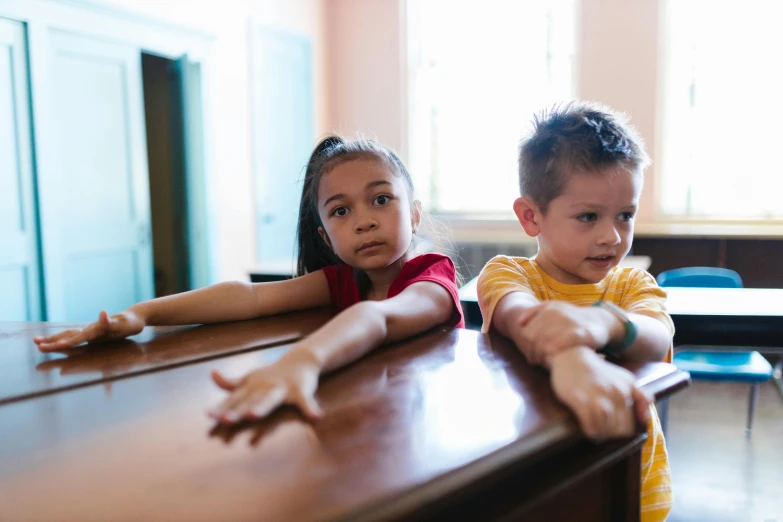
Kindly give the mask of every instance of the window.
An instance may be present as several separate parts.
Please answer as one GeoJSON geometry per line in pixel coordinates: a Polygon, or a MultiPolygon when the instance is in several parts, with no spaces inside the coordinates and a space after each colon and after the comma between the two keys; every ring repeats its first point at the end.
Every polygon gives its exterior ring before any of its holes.
{"type": "Polygon", "coordinates": [[[783,168],[775,155],[783,144],[783,105],[779,101],[783,88],[783,68],[780,61],[783,37],[779,22],[783,16],[783,3],[764,0],[730,0],[718,2],[691,0],[668,0],[666,4],[666,45],[660,175],[662,213],[672,216],[741,219],[783,219],[783,168]]]}
{"type": "Polygon", "coordinates": [[[513,200],[518,196],[517,151],[519,140],[528,129],[533,115],[544,107],[572,99],[574,95],[574,68],[575,0],[557,0],[513,2],[505,0],[408,0],[409,81],[409,165],[421,199],[428,208],[441,213],[510,213],[513,200]]]}

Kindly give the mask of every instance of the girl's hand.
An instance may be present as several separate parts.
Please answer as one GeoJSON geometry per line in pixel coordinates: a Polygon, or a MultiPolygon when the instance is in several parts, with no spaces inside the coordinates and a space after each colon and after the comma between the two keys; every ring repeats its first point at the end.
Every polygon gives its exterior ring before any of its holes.
{"type": "Polygon", "coordinates": [[[122,339],[140,333],[146,324],[136,313],[130,309],[109,317],[106,311],[101,311],[97,321],[81,329],[75,329],[64,331],[48,337],[35,337],[34,341],[41,352],[65,351],[84,343],[96,343],[116,339],[122,339]]]}
{"type": "Polygon", "coordinates": [[[526,310],[519,320],[523,341],[521,350],[531,364],[541,364],[560,352],[584,345],[597,351],[609,343],[614,328],[622,328],[620,322],[608,312],[599,308],[578,306],[566,302],[547,301],[526,310]]]}
{"type": "Polygon", "coordinates": [[[551,375],[552,385],[556,396],[574,412],[584,433],[589,437],[598,441],[606,439],[633,435],[635,431],[635,418],[645,424],[649,418],[649,411],[652,400],[644,391],[637,387],[634,375],[625,369],[604,360],[587,347],[581,347],[565,351],[552,358],[551,365],[551,375]]]}
{"type": "Polygon", "coordinates": [[[290,352],[272,365],[258,369],[237,380],[228,379],[216,370],[212,372],[212,379],[221,388],[232,393],[221,404],[208,412],[209,416],[223,423],[233,423],[265,417],[281,405],[288,404],[298,407],[305,416],[312,420],[320,418],[324,414],[314,397],[321,369],[310,352],[306,350],[293,348],[290,352]]]}

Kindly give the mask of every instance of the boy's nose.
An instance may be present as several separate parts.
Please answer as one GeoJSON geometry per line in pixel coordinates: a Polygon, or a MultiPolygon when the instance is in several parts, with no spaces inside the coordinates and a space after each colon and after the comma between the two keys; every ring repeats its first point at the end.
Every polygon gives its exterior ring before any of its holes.
{"type": "Polygon", "coordinates": [[[620,243],[621,237],[616,227],[613,225],[605,227],[604,228],[601,235],[599,239],[599,244],[606,245],[615,245],[620,243]]]}

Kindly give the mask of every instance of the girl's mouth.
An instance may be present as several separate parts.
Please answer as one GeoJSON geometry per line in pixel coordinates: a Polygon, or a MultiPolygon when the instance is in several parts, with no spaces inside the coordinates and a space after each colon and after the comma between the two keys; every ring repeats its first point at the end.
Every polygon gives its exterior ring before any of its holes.
{"type": "Polygon", "coordinates": [[[375,241],[373,241],[361,245],[357,252],[358,252],[362,253],[372,251],[376,249],[381,246],[382,246],[383,243],[375,241]]]}

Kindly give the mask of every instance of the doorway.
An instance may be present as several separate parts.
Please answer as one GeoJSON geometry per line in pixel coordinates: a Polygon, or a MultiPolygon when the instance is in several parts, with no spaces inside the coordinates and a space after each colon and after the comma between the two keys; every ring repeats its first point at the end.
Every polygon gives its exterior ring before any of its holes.
{"type": "Polygon", "coordinates": [[[208,284],[206,238],[204,233],[206,212],[203,185],[203,158],[201,154],[200,77],[198,70],[185,58],[174,60],[148,53],[142,53],[142,71],[149,180],[155,291],[156,297],[182,292],[208,284]]]}

